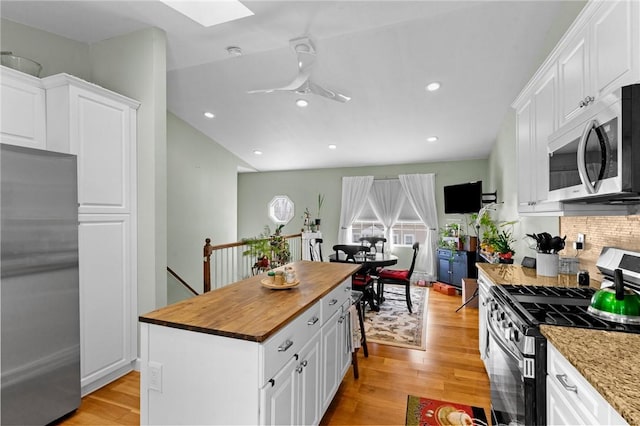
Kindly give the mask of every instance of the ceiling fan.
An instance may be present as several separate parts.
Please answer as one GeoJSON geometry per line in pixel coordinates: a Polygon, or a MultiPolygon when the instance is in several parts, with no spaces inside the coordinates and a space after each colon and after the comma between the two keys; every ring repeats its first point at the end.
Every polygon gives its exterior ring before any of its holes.
{"type": "Polygon", "coordinates": [[[345,95],[322,87],[314,83],[310,78],[313,66],[316,56],[316,52],[312,40],[307,37],[301,37],[290,40],[290,47],[297,53],[298,74],[292,82],[282,87],[267,89],[252,90],[247,92],[251,94],[258,93],[272,93],[278,91],[288,91],[300,94],[316,94],[343,103],[348,102],[351,98],[345,95]]]}

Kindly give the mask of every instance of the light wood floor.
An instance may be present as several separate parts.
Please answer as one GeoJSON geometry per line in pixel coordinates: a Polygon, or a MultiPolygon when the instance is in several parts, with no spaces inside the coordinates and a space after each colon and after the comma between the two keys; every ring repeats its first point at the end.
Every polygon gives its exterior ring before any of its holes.
{"type": "MultiPolygon", "coordinates": [[[[455,314],[455,310],[461,303],[461,296],[447,296],[430,289],[427,328],[427,351],[411,350],[369,343],[369,357],[364,359],[362,349],[359,353],[360,378],[355,380],[351,371],[344,379],[337,394],[321,422],[326,425],[384,424],[401,425],[405,423],[406,398],[408,394],[484,407],[489,418],[490,397],[489,382],[478,353],[478,311],[474,308],[464,308],[455,314]]],[[[120,425],[139,424],[139,373],[133,372],[82,399],[81,406],[74,415],[59,423],[65,425],[120,425]]]]}

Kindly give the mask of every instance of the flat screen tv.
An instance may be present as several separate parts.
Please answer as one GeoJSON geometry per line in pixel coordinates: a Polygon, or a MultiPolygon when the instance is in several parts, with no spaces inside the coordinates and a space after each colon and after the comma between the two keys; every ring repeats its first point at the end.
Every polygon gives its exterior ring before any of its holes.
{"type": "Polygon", "coordinates": [[[482,207],[482,181],[478,181],[468,183],[446,186],[444,188],[444,210],[445,214],[462,213],[471,213],[478,212],[482,207]]]}

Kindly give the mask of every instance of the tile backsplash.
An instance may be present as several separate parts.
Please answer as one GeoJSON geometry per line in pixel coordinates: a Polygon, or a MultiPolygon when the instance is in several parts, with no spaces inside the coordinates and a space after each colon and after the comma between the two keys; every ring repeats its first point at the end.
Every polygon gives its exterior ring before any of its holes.
{"type": "Polygon", "coordinates": [[[576,217],[560,217],[560,236],[567,236],[565,249],[560,252],[561,256],[572,256],[576,254],[573,245],[578,233],[585,234],[585,248],[578,253],[580,261],[580,267],[589,271],[592,278],[600,279],[601,277],[595,265],[603,247],[611,246],[640,252],[640,215],[630,216],[598,216],[576,217]]]}

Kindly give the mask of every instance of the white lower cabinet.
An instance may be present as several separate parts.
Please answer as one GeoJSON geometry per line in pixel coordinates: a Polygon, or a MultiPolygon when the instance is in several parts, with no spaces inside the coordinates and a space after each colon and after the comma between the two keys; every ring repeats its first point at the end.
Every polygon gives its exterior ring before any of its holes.
{"type": "Polygon", "coordinates": [[[262,424],[314,425],[319,423],[350,365],[351,353],[347,340],[351,286],[350,278],[339,285],[268,339],[263,343],[141,322],[141,397],[140,424],[262,424]]]}
{"type": "Polygon", "coordinates": [[[479,299],[478,312],[479,349],[480,357],[485,365],[485,369],[487,368],[486,364],[487,360],[488,340],[488,310],[489,312],[488,300],[489,290],[492,283],[489,279],[480,269],[478,272],[478,295],[479,299]]]}
{"type": "Polygon", "coordinates": [[[298,355],[292,358],[261,390],[261,416],[260,423],[267,425],[280,425],[284,424],[297,425],[311,425],[319,423],[320,419],[320,355],[320,333],[318,332],[305,346],[298,355]]]}
{"type": "Polygon", "coordinates": [[[616,411],[599,393],[557,349],[548,341],[547,348],[547,425],[626,425],[627,423],[616,411]]]}
{"type": "Polygon", "coordinates": [[[95,215],[79,214],[79,266],[80,288],[81,376],[82,392],[83,396],[132,370],[137,355],[137,323],[132,319],[136,317],[135,303],[136,299],[135,274],[134,254],[135,246],[135,234],[132,229],[131,217],[127,214],[117,215],[95,215]]]}

